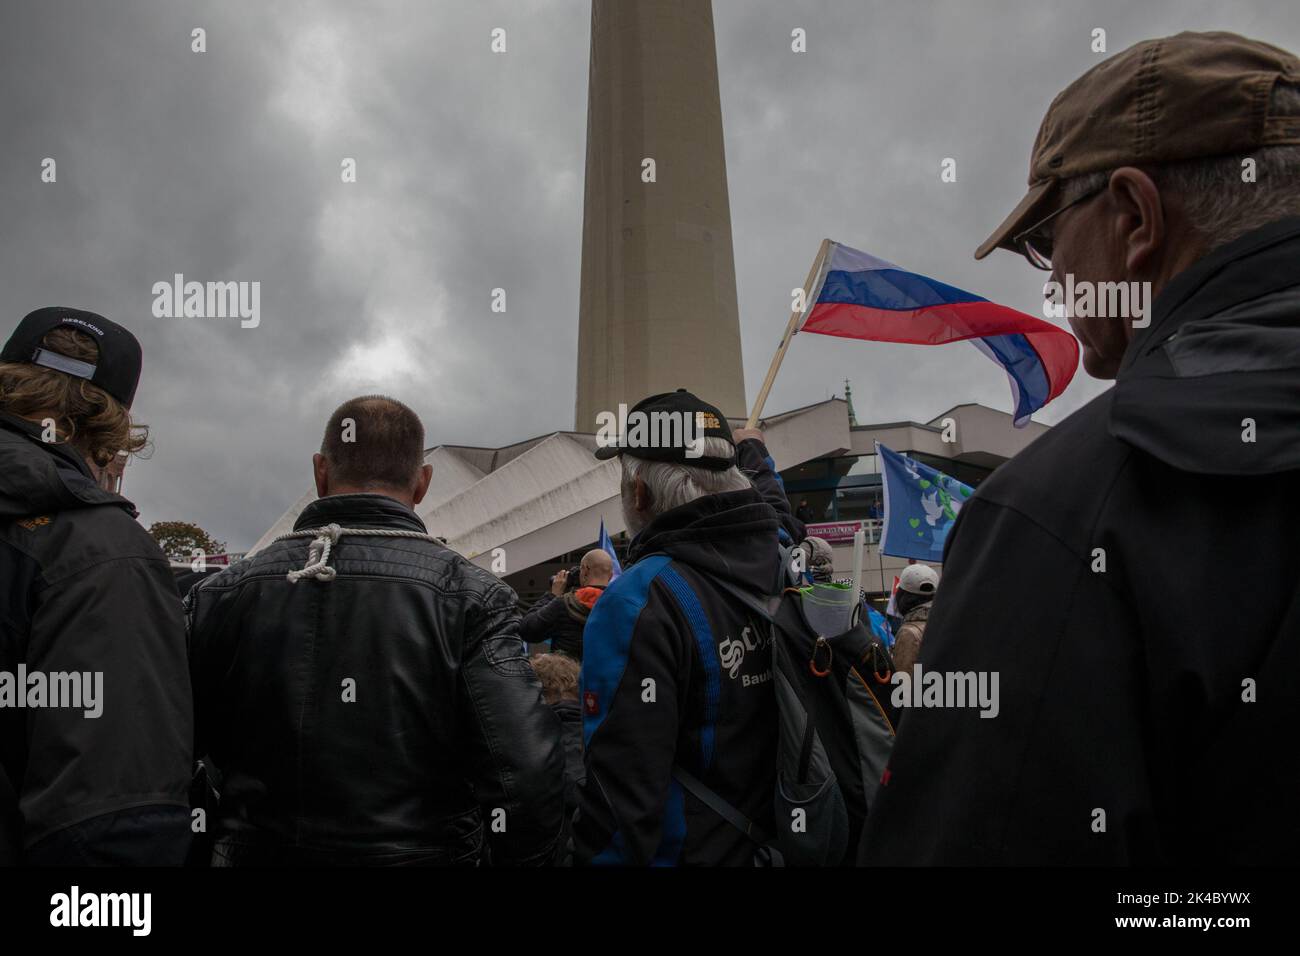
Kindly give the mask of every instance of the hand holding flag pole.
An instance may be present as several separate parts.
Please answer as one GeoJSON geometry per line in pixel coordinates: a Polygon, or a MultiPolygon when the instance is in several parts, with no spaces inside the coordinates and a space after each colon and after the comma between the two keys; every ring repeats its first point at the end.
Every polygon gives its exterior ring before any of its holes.
{"type": "Polygon", "coordinates": [[[803,287],[803,296],[802,309],[793,310],[779,347],[772,361],[764,382],[756,398],[754,406],[747,422],[747,428],[756,428],[762,410],[785,354],[802,318],[811,307],[814,289],[832,242],[827,238],[822,240],[819,250],[803,287]]]}

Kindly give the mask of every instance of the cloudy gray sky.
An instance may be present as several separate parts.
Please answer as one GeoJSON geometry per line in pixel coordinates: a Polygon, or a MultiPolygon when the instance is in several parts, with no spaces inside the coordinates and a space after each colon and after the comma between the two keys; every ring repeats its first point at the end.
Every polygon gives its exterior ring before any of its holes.
{"type": "MultiPolygon", "coordinates": [[[[587,0],[292,2],[156,0],[5,0],[0,22],[0,332],[43,304],[90,308],[128,325],[144,343],[146,362],[136,413],[153,428],[154,455],[129,467],[126,488],[145,520],[194,520],[235,549],[247,548],[310,484],[309,460],[329,412],[349,395],[378,389],[406,400],[425,420],[429,443],[500,444],[573,425],[589,15],[587,0]],[[153,318],[151,286],[178,273],[190,279],[261,281],[261,327],[243,330],[237,320],[153,318]],[[489,32],[506,27],[510,52],[491,54],[489,32]],[[490,312],[491,288],[508,289],[509,312],[490,312]],[[357,159],[358,183],[340,183],[342,158],[357,159]],[[191,53],[192,28],[207,30],[207,53],[191,53]],[[57,183],[41,183],[41,161],[57,160],[57,183]]],[[[824,235],[1029,312],[1041,303],[1041,276],[1009,253],[976,264],[970,253],[1022,194],[1032,136],[1052,95],[1095,61],[1090,31],[1104,27],[1112,54],[1138,40],[1188,29],[1227,29],[1300,50],[1300,17],[1293,2],[864,2],[860,0],[714,0],[747,389],[752,400],[818,243],[824,235]],[[957,183],[939,182],[942,158],[957,159],[957,183]],[[790,52],[792,28],[807,30],[808,53],[790,52]]],[[[928,419],[960,401],[1010,408],[1004,374],[969,346],[893,347],[804,335],[796,340],[766,407],[769,413],[825,399],[850,378],[860,420],[928,419]]],[[[1081,370],[1067,393],[1038,417],[1053,423],[1101,391],[1081,370]]]]}

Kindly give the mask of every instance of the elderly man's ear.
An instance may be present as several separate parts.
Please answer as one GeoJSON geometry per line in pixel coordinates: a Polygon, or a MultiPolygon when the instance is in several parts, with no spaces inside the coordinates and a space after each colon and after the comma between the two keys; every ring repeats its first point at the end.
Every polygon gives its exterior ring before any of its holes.
{"type": "Polygon", "coordinates": [[[1151,267],[1153,259],[1158,257],[1166,240],[1166,213],[1163,198],[1158,187],[1147,173],[1134,167],[1123,167],[1114,171],[1110,178],[1107,197],[1113,210],[1117,213],[1112,219],[1119,248],[1123,250],[1125,268],[1130,276],[1140,275],[1151,267]]]}
{"type": "Polygon", "coordinates": [[[649,513],[653,503],[653,499],[650,491],[643,478],[637,477],[632,490],[634,495],[632,497],[634,510],[639,513],[649,513]]]}

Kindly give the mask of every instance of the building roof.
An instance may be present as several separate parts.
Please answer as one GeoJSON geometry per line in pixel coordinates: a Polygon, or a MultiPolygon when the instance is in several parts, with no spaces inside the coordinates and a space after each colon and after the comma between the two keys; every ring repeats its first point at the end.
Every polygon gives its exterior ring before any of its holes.
{"type": "MultiPolygon", "coordinates": [[[[625,530],[619,497],[619,460],[595,460],[595,435],[560,430],[499,448],[458,445],[436,445],[425,452],[425,463],[433,466],[433,476],[425,499],[416,510],[431,534],[446,538],[450,547],[486,568],[503,557],[507,575],[595,541],[602,519],[610,535],[625,530]]],[[[978,405],[957,405],[929,423],[903,422],[850,427],[846,401],[834,398],[760,419],[766,443],[779,470],[818,458],[871,453],[875,439],[899,450],[913,450],[980,463],[1008,458],[1046,426],[1012,429],[1010,415],[978,405]],[[946,418],[954,418],[957,444],[942,442],[942,422],[946,418]]],[[[316,497],[314,490],[301,496],[249,551],[258,551],[276,537],[291,530],[302,510],[316,497]]]]}

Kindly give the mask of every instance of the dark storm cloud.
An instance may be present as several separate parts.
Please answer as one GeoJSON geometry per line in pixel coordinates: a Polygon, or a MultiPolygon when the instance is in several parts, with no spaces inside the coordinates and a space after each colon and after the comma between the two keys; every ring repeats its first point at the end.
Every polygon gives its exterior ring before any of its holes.
{"type": "MultiPolygon", "coordinates": [[[[153,428],[155,455],[127,470],[127,490],[148,520],[192,519],[238,548],[248,547],[309,485],[308,459],[330,410],[358,391],[386,391],[410,403],[427,423],[429,440],[495,445],[572,425],[590,7],[584,2],[189,3],[45,1],[0,7],[0,212],[0,284],[8,323],[41,304],[94,308],[129,325],[146,345],[146,369],[136,410],[153,428]],[[261,281],[261,326],[242,330],[237,320],[154,318],[151,286],[178,273],[194,281],[261,281]],[[507,29],[508,54],[489,52],[491,28],[507,29]],[[58,160],[58,184],[40,183],[40,161],[58,160]],[[342,158],[357,159],[358,183],[340,183],[342,158]],[[192,28],[206,28],[208,53],[190,52],[192,28]],[[506,289],[508,313],[490,312],[491,289],[506,289]]],[[[1189,29],[1230,28],[1296,49],[1300,28],[1286,4],[1099,4],[1082,14],[1071,4],[716,1],[715,10],[747,383],[752,398],[819,240],[825,235],[1028,311],[1037,309],[1041,277],[1006,253],[977,265],[970,253],[1019,197],[1036,124],[1055,91],[1098,59],[1088,47],[1092,27],[1105,27],[1112,53],[1144,37],[1189,29]],[[958,183],[939,183],[939,160],[957,159],[958,183]],[[807,29],[809,53],[790,53],[790,29],[807,29]]],[[[963,400],[1008,407],[1008,390],[999,370],[967,345],[925,350],[804,337],[796,341],[767,406],[773,411],[821,400],[851,378],[861,419],[927,418],[963,400]]],[[[1083,376],[1043,417],[1052,422],[1101,390],[1083,376]]]]}
{"type": "Polygon", "coordinates": [[[580,240],[587,12],[575,3],[557,12],[528,5],[56,3],[7,10],[3,15],[4,153],[0,186],[8,225],[0,271],[12,318],[44,303],[93,307],[129,325],[146,345],[146,370],[136,411],[153,428],[154,456],[129,468],[126,488],[148,519],[193,519],[236,547],[247,547],[309,484],[307,464],[331,408],[357,391],[389,391],[417,408],[434,441],[499,443],[570,424],[576,331],[577,251],[580,240]],[[243,330],[235,320],[153,318],[151,286],[177,273],[198,281],[261,281],[261,325],[243,330]],[[508,29],[509,54],[492,57],[487,38],[495,25],[508,29]],[[58,184],[39,182],[40,161],[49,155],[58,161],[58,184]],[[358,183],[340,183],[342,158],[358,161],[358,183]],[[506,288],[508,313],[489,311],[491,289],[506,288]],[[190,30],[206,28],[208,53],[191,53],[190,30]]]}

